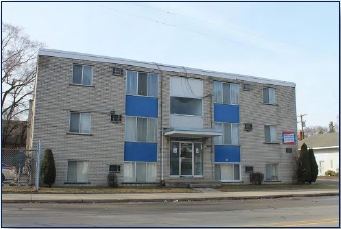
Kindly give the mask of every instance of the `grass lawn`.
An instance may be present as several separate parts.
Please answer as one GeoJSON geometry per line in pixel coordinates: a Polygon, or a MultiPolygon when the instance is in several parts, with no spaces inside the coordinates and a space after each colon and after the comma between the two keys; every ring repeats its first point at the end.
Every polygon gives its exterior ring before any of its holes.
{"type": "Polygon", "coordinates": [[[318,175],[317,180],[339,180],[339,176],[319,176],[318,175]]]}
{"type": "MultiPolygon", "coordinates": [[[[51,187],[53,188],[41,187],[38,193],[68,194],[72,193],[73,194],[105,194],[118,193],[116,194],[123,193],[190,193],[201,192],[190,188],[183,188],[161,187],[146,187],[140,186],[138,187],[121,187],[117,188],[101,187],[51,187]]],[[[4,194],[9,193],[13,194],[14,193],[35,193],[35,187],[21,186],[22,187],[12,186],[2,186],[2,193],[4,194]]]]}

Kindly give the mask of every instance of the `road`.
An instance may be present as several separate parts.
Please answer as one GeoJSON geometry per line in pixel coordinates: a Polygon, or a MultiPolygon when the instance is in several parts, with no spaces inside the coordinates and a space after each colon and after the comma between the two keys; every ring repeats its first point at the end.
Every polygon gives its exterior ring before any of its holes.
{"type": "Polygon", "coordinates": [[[145,227],[149,226],[160,227],[192,226],[245,227],[270,227],[274,226],[287,227],[334,227],[339,226],[339,196],[333,197],[307,197],[275,199],[269,199],[222,201],[184,202],[129,203],[96,203],[64,204],[42,203],[10,204],[6,203],[2,205],[2,227],[95,227],[123,227],[136,226],[145,227]]]}

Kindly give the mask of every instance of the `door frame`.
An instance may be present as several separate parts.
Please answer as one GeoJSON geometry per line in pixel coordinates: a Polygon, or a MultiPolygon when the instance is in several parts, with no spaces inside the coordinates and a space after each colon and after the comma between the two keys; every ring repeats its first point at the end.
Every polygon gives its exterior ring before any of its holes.
{"type": "MultiPolygon", "coordinates": [[[[179,145],[179,175],[168,175],[171,177],[203,177],[203,175],[194,175],[195,170],[194,169],[194,164],[195,166],[194,159],[195,154],[194,149],[194,144],[196,143],[200,143],[201,145],[201,147],[203,150],[202,146],[203,146],[203,142],[189,141],[181,140],[183,141],[174,140],[176,141],[170,141],[170,146],[173,143],[178,143],[179,145]],[[192,146],[192,162],[191,160],[192,166],[192,175],[181,175],[181,144],[184,143],[190,143],[192,146]]],[[[203,160],[204,162],[203,158],[202,165],[203,167],[203,160]]],[[[202,157],[203,155],[203,151],[202,152],[202,157]]],[[[172,150],[171,148],[170,150],[172,150]]],[[[169,158],[170,160],[170,157],[169,158]]]]}

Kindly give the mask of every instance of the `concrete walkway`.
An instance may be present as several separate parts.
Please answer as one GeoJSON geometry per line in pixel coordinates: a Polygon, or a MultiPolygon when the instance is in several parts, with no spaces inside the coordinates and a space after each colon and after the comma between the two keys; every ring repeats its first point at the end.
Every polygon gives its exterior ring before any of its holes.
{"type": "Polygon", "coordinates": [[[103,203],[126,202],[160,202],[193,201],[216,200],[258,199],[265,198],[275,198],[296,197],[329,196],[335,196],[339,195],[339,190],[334,189],[315,190],[288,190],[266,191],[254,191],[232,192],[214,192],[192,193],[160,193],[126,194],[38,194],[2,194],[2,203],[44,203],[48,202],[63,203],[88,203],[99,202],[103,203]]]}

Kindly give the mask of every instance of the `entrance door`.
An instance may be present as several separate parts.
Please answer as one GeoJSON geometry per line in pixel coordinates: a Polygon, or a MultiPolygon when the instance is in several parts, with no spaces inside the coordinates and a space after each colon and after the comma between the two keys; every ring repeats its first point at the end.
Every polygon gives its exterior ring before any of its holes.
{"type": "Polygon", "coordinates": [[[181,145],[180,164],[181,176],[192,176],[193,174],[193,143],[180,143],[181,145]]]}
{"type": "Polygon", "coordinates": [[[170,161],[170,176],[203,176],[203,157],[202,142],[179,142],[173,141],[175,142],[171,142],[170,161]]]}

